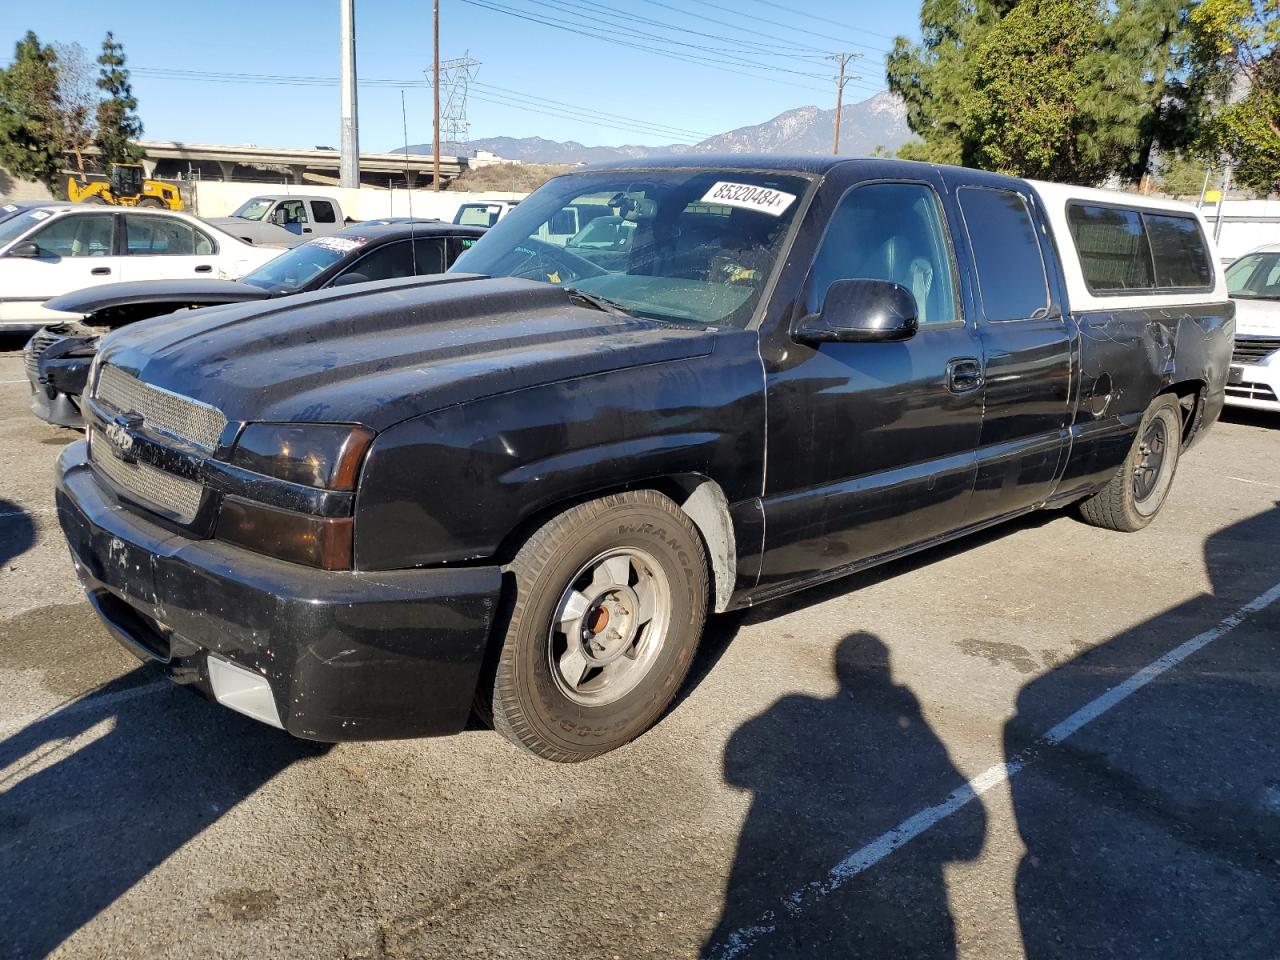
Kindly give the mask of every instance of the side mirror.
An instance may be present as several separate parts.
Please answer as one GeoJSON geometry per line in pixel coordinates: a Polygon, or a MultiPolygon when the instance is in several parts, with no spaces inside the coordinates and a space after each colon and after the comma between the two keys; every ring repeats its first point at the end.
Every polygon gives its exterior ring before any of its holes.
{"type": "Polygon", "coordinates": [[[370,278],[362,273],[353,271],[344,274],[335,279],[330,286],[335,287],[340,287],[355,284],[370,282],[370,278]]]}
{"type": "Polygon", "coordinates": [[[796,326],[793,336],[798,342],[810,344],[829,342],[889,342],[910,339],[918,330],[918,309],[913,294],[902,285],[890,281],[862,278],[835,280],[828,288],[820,312],[804,316],[796,326]]]}
{"type": "Polygon", "coordinates": [[[38,244],[33,241],[27,241],[14,246],[9,252],[7,256],[23,258],[37,258],[41,256],[41,252],[38,244]]]}

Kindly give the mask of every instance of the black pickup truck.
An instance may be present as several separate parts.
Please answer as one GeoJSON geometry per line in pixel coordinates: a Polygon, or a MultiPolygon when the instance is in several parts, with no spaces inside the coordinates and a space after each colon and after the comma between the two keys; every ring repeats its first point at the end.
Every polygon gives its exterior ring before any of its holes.
{"type": "Polygon", "coordinates": [[[689,158],[588,169],[550,181],[502,220],[445,274],[193,312],[127,327],[105,338],[88,383],[87,436],[60,457],[58,515],[91,602],[122,642],[210,698],[302,737],[331,741],[458,732],[474,710],[523,748],[555,761],[583,760],[623,744],[657,721],[684,681],[707,615],[762,602],[1032,511],[1074,504],[1090,523],[1126,532],[1146,526],[1164,503],[1179,457],[1220,415],[1232,346],[1233,310],[1197,212],[1180,204],[901,161],[768,157],[689,158]],[[549,220],[569,205],[598,204],[629,225],[628,255],[601,266],[546,238],[549,220]]]}

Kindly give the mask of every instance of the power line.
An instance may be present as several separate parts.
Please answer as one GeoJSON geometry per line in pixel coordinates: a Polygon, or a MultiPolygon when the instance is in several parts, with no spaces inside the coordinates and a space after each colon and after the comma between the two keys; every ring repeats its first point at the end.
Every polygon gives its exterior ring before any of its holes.
{"type": "Polygon", "coordinates": [[[892,41],[896,41],[896,37],[848,24],[812,13],[797,11],[774,0],[751,0],[758,4],[779,9],[792,16],[801,16],[813,20],[822,22],[849,30],[892,41]]]}
{"type": "MultiPolygon", "coordinates": [[[[771,26],[816,37],[825,41],[831,41],[830,33],[821,33],[782,22],[771,23],[771,26]]],[[[738,17],[743,16],[740,10],[707,0],[692,0],[692,2],[738,17]]],[[[877,47],[871,47],[864,44],[853,44],[858,46],[862,46],[877,53],[890,53],[888,49],[877,47]]],[[[789,15],[796,16],[795,11],[783,7],[789,15]]]]}
{"type": "MultiPolygon", "coordinates": [[[[769,79],[776,83],[783,84],[811,91],[819,91],[819,88],[785,79],[764,76],[759,73],[750,73],[723,65],[731,61],[688,54],[679,53],[638,43],[632,42],[626,45],[631,48],[690,63],[711,65],[713,69],[746,77],[756,80],[769,79]]],[[[460,0],[464,3],[515,17],[519,19],[586,37],[602,40],[617,44],[619,38],[585,30],[543,19],[479,0],[460,0]]]]}
{"type": "MultiPolygon", "coordinates": [[[[674,140],[693,142],[707,138],[708,134],[632,118],[599,113],[591,108],[579,107],[529,95],[488,84],[475,83],[479,87],[490,89],[489,97],[481,97],[472,92],[470,96],[498,105],[508,106],[569,120],[584,122],[644,135],[668,137],[674,140]],[[528,98],[542,103],[507,102],[516,98],[528,98]],[[631,121],[621,124],[614,120],[631,121]],[[502,101],[490,97],[504,97],[502,101]]],[[[140,76],[172,80],[185,80],[203,82],[256,84],[316,87],[331,87],[338,84],[338,78],[321,76],[273,75],[186,70],[175,68],[157,68],[135,67],[131,71],[140,76]]],[[[431,88],[431,82],[424,80],[396,80],[364,78],[359,81],[360,86],[386,88],[431,88]]]]}

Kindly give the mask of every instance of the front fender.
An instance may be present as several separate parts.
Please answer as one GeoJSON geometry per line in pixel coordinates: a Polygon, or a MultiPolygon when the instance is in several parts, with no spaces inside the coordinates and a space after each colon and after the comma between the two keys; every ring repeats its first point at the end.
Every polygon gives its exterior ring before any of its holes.
{"type": "Polygon", "coordinates": [[[763,473],[763,376],[752,332],[735,332],[717,337],[715,349],[707,356],[640,366],[533,387],[454,406],[402,422],[378,435],[366,460],[356,499],[355,562],[361,570],[394,569],[492,557],[511,533],[549,509],[602,492],[666,477],[693,475],[715,479],[730,504],[760,496],[763,473]]]}

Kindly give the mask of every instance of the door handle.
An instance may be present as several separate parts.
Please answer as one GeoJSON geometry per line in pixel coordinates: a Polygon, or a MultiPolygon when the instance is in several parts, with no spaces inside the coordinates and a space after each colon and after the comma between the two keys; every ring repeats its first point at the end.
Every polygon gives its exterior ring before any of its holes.
{"type": "Polygon", "coordinates": [[[303,233],[311,233],[312,229],[311,228],[303,227],[302,230],[303,233]]]}
{"type": "Polygon", "coordinates": [[[98,276],[105,276],[111,274],[111,269],[108,267],[95,267],[91,269],[91,275],[98,276]]]}
{"type": "Polygon", "coordinates": [[[956,394],[967,393],[983,386],[984,380],[981,362],[976,358],[958,358],[948,362],[946,379],[948,390],[956,394]]]}
{"type": "Polygon", "coordinates": [[[207,264],[203,264],[195,267],[194,269],[196,273],[208,273],[212,272],[212,266],[207,264]]]}

